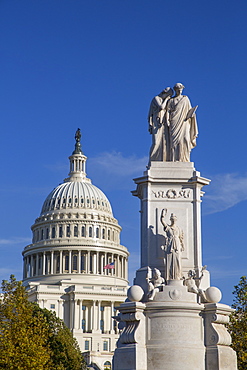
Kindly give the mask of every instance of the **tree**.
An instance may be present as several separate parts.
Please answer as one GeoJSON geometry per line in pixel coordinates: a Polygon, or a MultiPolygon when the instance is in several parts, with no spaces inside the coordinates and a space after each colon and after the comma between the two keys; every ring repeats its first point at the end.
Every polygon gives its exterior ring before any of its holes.
{"type": "Polygon", "coordinates": [[[11,274],[10,281],[3,281],[2,286],[3,296],[0,302],[0,369],[17,370],[76,370],[87,369],[78,345],[71,333],[62,320],[56,317],[55,313],[41,308],[35,303],[29,302],[27,294],[24,287],[11,274]]]}
{"type": "Polygon", "coordinates": [[[235,286],[233,293],[235,297],[234,302],[232,306],[236,311],[231,315],[230,320],[229,328],[232,338],[232,348],[237,352],[238,366],[239,370],[247,370],[247,280],[246,276],[242,276],[238,285],[235,286]]]}
{"type": "Polygon", "coordinates": [[[42,370],[49,369],[49,362],[51,354],[51,350],[46,347],[49,328],[47,322],[43,318],[42,313],[38,312],[34,316],[33,304],[28,301],[25,289],[20,282],[17,281],[12,274],[9,281],[3,281],[2,284],[3,297],[0,306],[0,369],[16,370],[19,369],[35,370],[39,369],[42,370]]]}

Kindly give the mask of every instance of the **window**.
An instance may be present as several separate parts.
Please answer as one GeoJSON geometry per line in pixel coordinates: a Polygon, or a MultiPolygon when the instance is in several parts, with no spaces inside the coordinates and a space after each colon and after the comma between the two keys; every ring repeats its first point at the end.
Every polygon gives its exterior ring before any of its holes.
{"type": "Polygon", "coordinates": [[[61,224],[59,227],[59,237],[62,238],[63,236],[63,230],[61,224]]]}
{"type": "Polygon", "coordinates": [[[55,304],[50,304],[50,309],[55,309],[55,304]]]}
{"type": "Polygon", "coordinates": [[[108,230],[108,240],[110,240],[110,230],[108,230]]]}
{"type": "Polygon", "coordinates": [[[41,240],[45,239],[44,238],[44,230],[42,228],[41,233],[41,240]]]}
{"type": "Polygon", "coordinates": [[[78,237],[78,226],[76,226],[78,225],[74,226],[74,237],[78,237]]]}
{"type": "Polygon", "coordinates": [[[47,227],[46,232],[46,239],[49,239],[49,229],[47,227]]]}
{"type": "Polygon", "coordinates": [[[37,231],[37,233],[36,240],[39,241],[39,231],[37,231]]]}
{"type": "Polygon", "coordinates": [[[81,329],[82,329],[84,333],[86,328],[86,323],[85,319],[82,319],[81,325],[81,329]]]}
{"type": "Polygon", "coordinates": [[[105,239],[105,229],[102,229],[102,239],[105,239]]]}
{"type": "Polygon", "coordinates": [[[57,261],[56,272],[59,273],[60,269],[60,256],[57,256],[57,261]]]}
{"type": "Polygon", "coordinates": [[[85,344],[84,348],[87,352],[89,349],[89,340],[85,340],[85,344]]]}
{"type": "Polygon", "coordinates": [[[104,320],[101,319],[100,322],[100,329],[103,333],[104,331],[104,320]]]}
{"type": "Polygon", "coordinates": [[[92,227],[90,225],[89,230],[89,237],[92,237],[92,227]]]}
{"type": "Polygon", "coordinates": [[[100,311],[104,311],[104,306],[101,306],[100,309],[100,311]]]}
{"type": "Polygon", "coordinates": [[[65,257],[65,270],[67,270],[68,272],[69,268],[69,257],[67,254],[65,257]]]}
{"type": "Polygon", "coordinates": [[[111,370],[111,363],[108,361],[107,360],[104,364],[104,370],[111,370]]]}
{"type": "Polygon", "coordinates": [[[103,341],[103,351],[108,351],[108,341],[103,341]]]}
{"type": "Polygon", "coordinates": [[[70,237],[70,227],[71,226],[67,225],[66,232],[66,237],[70,237]]]}
{"type": "Polygon", "coordinates": [[[55,238],[55,227],[53,227],[52,230],[52,238],[55,238]]]}
{"type": "Polygon", "coordinates": [[[85,311],[86,310],[86,306],[84,305],[82,305],[82,310],[85,311]]]}
{"type": "Polygon", "coordinates": [[[73,269],[74,271],[77,270],[77,255],[73,255],[73,269]]]}
{"type": "Polygon", "coordinates": [[[86,236],[85,231],[85,226],[82,226],[81,235],[83,237],[85,237],[86,236]]]}
{"type": "Polygon", "coordinates": [[[99,238],[99,228],[97,226],[96,231],[96,238],[99,238]]]}

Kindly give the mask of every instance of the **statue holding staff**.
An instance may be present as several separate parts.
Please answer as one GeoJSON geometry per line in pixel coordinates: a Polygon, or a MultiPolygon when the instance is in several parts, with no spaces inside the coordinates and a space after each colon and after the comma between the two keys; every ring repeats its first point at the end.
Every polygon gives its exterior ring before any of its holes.
{"type": "Polygon", "coordinates": [[[164,208],[161,213],[161,222],[164,228],[166,235],[166,241],[165,246],[161,246],[161,249],[164,250],[165,256],[164,255],[165,273],[165,277],[166,281],[171,280],[180,280],[182,277],[182,271],[181,254],[184,249],[183,238],[183,233],[181,229],[176,225],[177,217],[172,213],[170,217],[171,225],[166,224],[165,217],[168,211],[164,208]]]}

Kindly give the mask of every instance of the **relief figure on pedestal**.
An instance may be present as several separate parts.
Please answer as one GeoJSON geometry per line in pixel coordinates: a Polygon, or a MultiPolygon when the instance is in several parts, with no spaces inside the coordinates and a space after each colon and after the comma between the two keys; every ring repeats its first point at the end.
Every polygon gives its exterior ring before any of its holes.
{"type": "Polygon", "coordinates": [[[188,97],[181,94],[184,88],[184,86],[180,83],[176,83],[174,87],[175,92],[175,96],[170,99],[167,104],[166,118],[169,129],[170,145],[169,161],[190,162],[190,150],[196,146],[196,139],[198,135],[198,131],[196,118],[195,113],[197,106],[192,109],[190,101],[188,97]]]}
{"type": "Polygon", "coordinates": [[[161,222],[164,228],[166,235],[166,242],[164,246],[162,244],[161,249],[164,250],[165,277],[166,281],[171,280],[180,280],[182,277],[182,271],[181,254],[184,249],[183,238],[183,232],[176,224],[177,218],[172,212],[170,219],[171,225],[166,224],[165,217],[168,211],[164,208],[161,213],[161,222]]]}
{"type": "Polygon", "coordinates": [[[167,102],[172,95],[173,91],[169,86],[158,95],[153,98],[150,107],[148,117],[149,127],[149,131],[152,136],[152,145],[150,149],[150,161],[167,161],[168,157],[167,156],[169,152],[169,136],[168,131],[167,133],[168,128],[164,121],[166,109],[167,102]]]}
{"type": "Polygon", "coordinates": [[[201,275],[200,277],[196,277],[196,272],[193,270],[189,270],[188,272],[188,276],[187,278],[183,277],[184,281],[183,284],[188,287],[188,292],[194,293],[201,297],[205,303],[207,300],[207,299],[204,291],[200,288],[200,284],[203,277],[203,272],[206,268],[208,266],[203,266],[201,271],[201,275]]]}

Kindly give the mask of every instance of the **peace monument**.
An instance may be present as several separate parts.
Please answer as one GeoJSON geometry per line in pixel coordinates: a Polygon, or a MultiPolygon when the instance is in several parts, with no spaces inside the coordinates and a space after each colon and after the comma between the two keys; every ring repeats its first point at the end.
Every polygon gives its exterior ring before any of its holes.
{"type": "Polygon", "coordinates": [[[128,289],[128,299],[118,307],[120,313],[116,316],[121,332],[113,360],[113,370],[237,370],[236,353],[230,348],[231,338],[226,328],[232,309],[227,305],[220,303],[221,293],[218,288],[210,286],[210,273],[202,263],[201,226],[201,198],[204,194],[202,188],[211,181],[201,176],[190,160],[191,150],[195,147],[198,134],[196,115],[197,106],[192,106],[189,98],[182,94],[184,86],[177,82],[173,88],[167,87],[151,101],[148,117],[149,129],[152,139],[148,165],[142,176],[135,179],[136,190],[131,193],[140,199],[141,229],[141,267],[137,270],[133,286],[128,289]]]}

